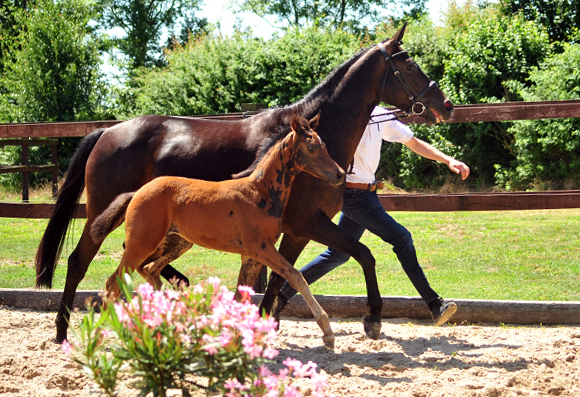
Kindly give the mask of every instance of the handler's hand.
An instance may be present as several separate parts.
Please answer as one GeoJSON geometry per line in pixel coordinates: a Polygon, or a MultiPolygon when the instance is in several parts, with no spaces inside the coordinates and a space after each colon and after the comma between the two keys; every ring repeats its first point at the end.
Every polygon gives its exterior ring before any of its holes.
{"type": "Polygon", "coordinates": [[[448,166],[451,171],[461,175],[462,180],[464,180],[469,176],[470,172],[470,168],[464,163],[460,161],[454,159],[449,162],[448,166]]]}

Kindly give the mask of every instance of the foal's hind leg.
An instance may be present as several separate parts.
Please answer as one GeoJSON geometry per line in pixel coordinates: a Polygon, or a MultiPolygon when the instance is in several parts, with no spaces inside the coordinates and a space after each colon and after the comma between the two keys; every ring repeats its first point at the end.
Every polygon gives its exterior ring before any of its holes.
{"type": "Polygon", "coordinates": [[[167,280],[171,282],[175,280],[189,286],[189,279],[176,270],[168,264],[177,259],[190,249],[194,245],[186,240],[177,233],[173,231],[169,231],[166,235],[163,241],[159,246],[156,251],[141,264],[140,268],[145,268],[145,270],[158,280],[160,275],[164,276],[167,280]],[[171,271],[163,273],[166,269],[171,271]]]}

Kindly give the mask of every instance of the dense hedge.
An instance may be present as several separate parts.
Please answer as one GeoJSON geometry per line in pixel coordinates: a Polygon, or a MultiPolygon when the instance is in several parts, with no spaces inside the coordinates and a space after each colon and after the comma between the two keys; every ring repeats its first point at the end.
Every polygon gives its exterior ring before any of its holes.
{"type": "Polygon", "coordinates": [[[231,112],[240,111],[242,103],[260,103],[269,107],[289,104],[301,98],[336,66],[360,49],[360,41],[355,37],[345,32],[306,28],[301,30],[293,30],[274,40],[257,39],[246,34],[238,33],[232,37],[208,36],[193,40],[186,46],[167,53],[168,66],[162,69],[146,71],[138,77],[136,87],[132,88],[134,103],[132,109],[124,109],[122,116],[132,116],[151,113],[178,115],[188,115],[231,112]]]}

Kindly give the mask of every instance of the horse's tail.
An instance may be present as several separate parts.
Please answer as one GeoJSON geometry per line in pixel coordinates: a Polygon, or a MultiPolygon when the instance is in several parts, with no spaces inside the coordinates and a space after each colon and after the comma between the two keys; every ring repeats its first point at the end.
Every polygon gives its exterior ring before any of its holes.
{"type": "Polygon", "coordinates": [[[54,209],[40,243],[36,256],[36,284],[37,288],[45,287],[52,288],[52,281],[57,262],[63,247],[69,224],[75,213],[77,204],[85,186],[85,169],[88,158],[98,140],[106,129],[97,129],[82,140],[70,163],[65,181],[59,191],[54,209]]]}
{"type": "Polygon", "coordinates": [[[122,224],[125,218],[126,210],[131,200],[135,194],[135,192],[131,192],[127,193],[124,193],[117,196],[105,211],[104,211],[96,218],[91,227],[90,233],[92,238],[97,241],[103,239],[115,229],[122,224]]]}

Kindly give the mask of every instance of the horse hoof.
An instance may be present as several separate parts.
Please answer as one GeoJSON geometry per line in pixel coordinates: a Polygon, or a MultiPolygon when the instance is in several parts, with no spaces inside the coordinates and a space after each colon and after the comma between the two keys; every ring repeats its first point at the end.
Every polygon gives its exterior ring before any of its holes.
{"type": "Polygon", "coordinates": [[[372,322],[366,318],[365,318],[363,324],[364,322],[364,330],[367,336],[372,339],[374,340],[378,340],[380,336],[381,326],[381,322],[372,322]]]}
{"type": "Polygon", "coordinates": [[[60,333],[57,333],[55,340],[55,342],[58,344],[62,344],[66,339],[67,341],[67,333],[65,332],[64,334],[60,333]]]}
{"type": "Polygon", "coordinates": [[[334,350],[334,339],[335,341],[334,335],[330,335],[328,336],[323,336],[323,342],[325,346],[329,349],[334,350]]]}

